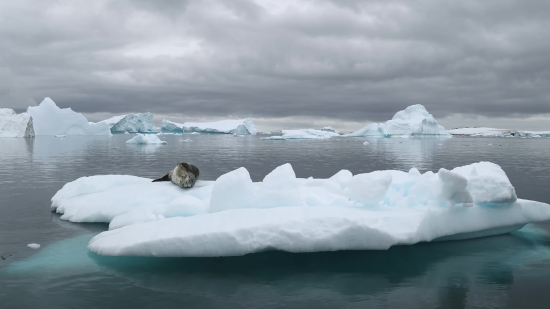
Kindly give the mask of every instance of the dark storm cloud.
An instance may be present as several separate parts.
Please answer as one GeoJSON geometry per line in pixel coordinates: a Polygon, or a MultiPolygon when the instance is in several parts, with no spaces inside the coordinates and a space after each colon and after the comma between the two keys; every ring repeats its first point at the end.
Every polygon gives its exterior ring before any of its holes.
{"type": "Polygon", "coordinates": [[[547,32],[550,27],[550,1],[290,1],[135,1],[68,1],[5,1],[0,4],[0,106],[22,108],[49,95],[61,106],[88,113],[99,112],[118,113],[148,111],[163,114],[178,113],[190,116],[250,116],[257,117],[318,116],[354,121],[376,121],[388,119],[398,110],[412,104],[422,103],[438,118],[458,113],[505,117],[519,117],[550,112],[550,43],[547,32]]]}

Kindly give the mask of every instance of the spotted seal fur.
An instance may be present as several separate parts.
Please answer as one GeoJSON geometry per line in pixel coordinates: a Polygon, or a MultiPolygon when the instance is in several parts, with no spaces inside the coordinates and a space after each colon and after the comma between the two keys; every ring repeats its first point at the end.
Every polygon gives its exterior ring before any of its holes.
{"type": "Polygon", "coordinates": [[[199,170],[196,166],[187,163],[181,162],[171,171],[162,177],[154,180],[152,182],[169,181],[183,188],[192,188],[195,184],[195,183],[199,176],[199,170]]]}

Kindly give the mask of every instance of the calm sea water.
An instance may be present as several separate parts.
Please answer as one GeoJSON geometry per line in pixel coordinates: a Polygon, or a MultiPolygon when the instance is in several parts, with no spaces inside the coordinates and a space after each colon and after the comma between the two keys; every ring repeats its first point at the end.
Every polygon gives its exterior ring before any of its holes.
{"type": "Polygon", "coordinates": [[[62,221],[50,209],[50,198],[66,183],[79,177],[100,174],[128,174],[152,178],[161,176],[182,160],[199,165],[202,179],[214,180],[222,174],[242,166],[247,167],[254,181],[259,181],[276,166],[290,162],[299,177],[329,177],[341,169],[350,169],[354,174],[383,169],[407,170],[416,166],[421,172],[455,167],[480,161],[491,161],[503,166],[520,197],[550,203],[550,139],[485,138],[419,139],[369,139],[370,145],[363,145],[363,140],[342,138],[325,141],[265,141],[253,136],[237,137],[222,135],[189,135],[161,136],[169,144],[158,146],[126,145],[129,135],[117,135],[110,137],[40,137],[33,139],[0,139],[0,286],[0,308],[364,308],[550,308],[550,224],[529,225],[514,234],[471,240],[395,247],[385,251],[351,251],[296,254],[281,252],[268,252],[240,257],[214,258],[108,258],[89,253],[85,247],[90,238],[108,227],[103,224],[74,224],[62,221]],[[26,245],[35,242],[43,246],[38,250],[28,249],[26,245]]]}

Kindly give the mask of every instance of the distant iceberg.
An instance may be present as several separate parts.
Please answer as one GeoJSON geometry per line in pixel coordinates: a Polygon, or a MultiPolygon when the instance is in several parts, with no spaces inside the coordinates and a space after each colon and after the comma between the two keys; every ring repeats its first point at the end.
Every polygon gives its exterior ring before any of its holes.
{"type": "Polygon", "coordinates": [[[326,130],[308,129],[300,129],[296,130],[281,130],[282,136],[273,136],[260,138],[267,140],[282,140],[303,139],[315,140],[318,139],[328,139],[337,136],[341,136],[337,133],[326,130]]]}
{"type": "Polygon", "coordinates": [[[139,133],[125,143],[130,144],[165,144],[168,142],[160,140],[157,136],[158,135],[150,134],[139,134],[139,133]]]}
{"type": "Polygon", "coordinates": [[[13,109],[5,108],[0,108],[0,137],[10,137],[15,138],[19,137],[26,138],[35,136],[32,117],[27,113],[16,114],[13,109]]]}
{"type": "Polygon", "coordinates": [[[389,120],[384,123],[374,123],[345,136],[356,137],[370,136],[387,137],[400,136],[404,137],[417,136],[435,136],[450,137],[444,127],[440,126],[431,114],[426,109],[423,105],[417,104],[408,107],[404,110],[396,113],[391,120],[389,120]]]}
{"type": "Polygon", "coordinates": [[[53,136],[58,135],[111,135],[110,127],[104,123],[96,123],[98,124],[89,123],[85,116],[80,113],[74,112],[71,108],[60,109],[48,96],[37,106],[28,107],[27,112],[32,117],[34,129],[36,135],[49,135],[53,136]]]}
{"type": "Polygon", "coordinates": [[[447,132],[452,135],[457,136],[487,137],[528,137],[532,138],[539,137],[550,137],[550,131],[531,131],[517,130],[503,129],[484,127],[467,127],[463,128],[459,128],[448,130],[447,132]]]}
{"type": "Polygon", "coordinates": [[[320,129],[319,130],[328,132],[339,133],[331,126],[326,126],[320,129]]]}
{"type": "Polygon", "coordinates": [[[134,114],[131,114],[111,117],[111,118],[98,122],[99,123],[104,123],[109,125],[112,133],[158,133],[159,129],[154,125],[153,116],[151,113],[138,113],[134,114]]]}
{"type": "Polygon", "coordinates": [[[223,120],[215,122],[196,123],[194,122],[186,122],[182,124],[166,120],[162,120],[161,127],[162,132],[167,133],[188,133],[192,132],[203,133],[220,133],[225,134],[248,135],[256,135],[257,131],[254,124],[250,118],[238,120],[223,120]]]}
{"type": "Polygon", "coordinates": [[[550,137],[550,131],[516,131],[514,135],[514,136],[519,137],[550,137]]]}
{"type": "Polygon", "coordinates": [[[345,250],[387,249],[392,246],[439,240],[463,239],[507,233],[519,229],[527,223],[550,220],[550,205],[532,201],[517,199],[516,192],[505,173],[498,165],[486,161],[452,169],[440,169],[437,173],[429,172],[422,174],[414,168],[407,172],[391,170],[354,175],[345,169],[327,179],[297,178],[290,164],[279,166],[259,182],[253,183],[246,168],[240,168],[220,176],[216,181],[198,181],[193,189],[182,189],[168,182],[154,183],[150,179],[132,176],[110,175],[83,177],[67,184],[52,197],[52,208],[62,214],[61,219],[76,222],[110,222],[110,231],[99,234],[90,241],[88,249],[103,255],[140,256],[231,256],[271,250],[306,252],[345,250]]]}
{"type": "Polygon", "coordinates": [[[460,128],[448,130],[447,131],[449,134],[459,136],[476,136],[497,137],[507,137],[514,136],[515,131],[511,130],[485,127],[468,127],[466,128],[460,128]]]}

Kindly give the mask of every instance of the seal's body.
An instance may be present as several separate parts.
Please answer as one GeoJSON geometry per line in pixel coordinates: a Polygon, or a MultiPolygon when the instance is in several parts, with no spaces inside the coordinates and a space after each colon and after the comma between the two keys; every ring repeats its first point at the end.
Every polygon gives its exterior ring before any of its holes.
{"type": "Polygon", "coordinates": [[[199,169],[195,166],[191,164],[181,162],[174,169],[162,177],[157,179],[153,180],[153,182],[170,181],[179,186],[183,188],[190,188],[194,186],[196,181],[199,176],[199,169]]]}

